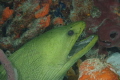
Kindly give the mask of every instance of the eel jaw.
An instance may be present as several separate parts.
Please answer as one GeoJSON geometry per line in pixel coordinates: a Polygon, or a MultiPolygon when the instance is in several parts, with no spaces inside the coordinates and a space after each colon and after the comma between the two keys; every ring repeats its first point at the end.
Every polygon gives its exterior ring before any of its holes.
{"type": "Polygon", "coordinates": [[[59,76],[60,74],[64,74],[65,76],[65,72],[67,72],[70,67],[80,58],[85,54],[94,46],[98,39],[98,36],[97,35],[94,35],[90,36],[90,37],[85,39],[86,40],[86,42],[88,39],[89,43],[87,42],[87,44],[84,48],[79,51],[72,56],[71,56],[67,62],[59,72],[59,76]],[[91,41],[90,39],[91,38],[91,41]]]}

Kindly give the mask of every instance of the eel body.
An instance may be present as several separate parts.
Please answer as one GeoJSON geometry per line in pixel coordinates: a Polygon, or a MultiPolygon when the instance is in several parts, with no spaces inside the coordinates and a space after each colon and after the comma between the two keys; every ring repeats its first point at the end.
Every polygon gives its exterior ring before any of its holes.
{"type": "MultiPolygon", "coordinates": [[[[87,46],[80,51],[76,53],[71,57],[69,57],[69,55],[70,51],[78,38],[82,32],[85,28],[85,22],[81,21],[77,22],[75,22],[70,24],[66,26],[60,27],[50,30],[39,36],[35,38],[28,42],[10,56],[9,59],[12,64],[12,66],[16,68],[18,77],[18,80],[62,80],[68,69],[81,57],[88,51],[93,47],[97,40],[97,36],[94,36],[94,37],[87,46]]],[[[6,72],[3,67],[0,66],[0,80],[5,80],[7,79],[7,75],[6,72]]],[[[33,35],[35,34],[30,34],[33,35]]]]}

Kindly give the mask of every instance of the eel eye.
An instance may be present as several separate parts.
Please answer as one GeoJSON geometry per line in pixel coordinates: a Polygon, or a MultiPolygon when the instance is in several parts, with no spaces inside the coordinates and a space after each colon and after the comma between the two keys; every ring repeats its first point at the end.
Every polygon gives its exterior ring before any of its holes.
{"type": "Polygon", "coordinates": [[[69,30],[68,33],[69,36],[71,36],[75,33],[74,32],[73,30],[69,30]]]}

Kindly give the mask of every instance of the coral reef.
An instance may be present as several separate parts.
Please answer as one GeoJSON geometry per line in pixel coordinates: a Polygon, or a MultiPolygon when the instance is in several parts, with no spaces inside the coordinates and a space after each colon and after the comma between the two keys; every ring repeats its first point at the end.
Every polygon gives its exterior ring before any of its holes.
{"type": "Polygon", "coordinates": [[[115,13],[117,12],[119,12],[115,9],[119,7],[119,2],[118,2],[115,0],[105,0],[107,1],[99,0],[94,0],[94,5],[92,10],[91,8],[91,13],[92,15],[88,18],[85,20],[87,24],[87,29],[86,30],[88,34],[96,33],[97,32],[99,27],[103,25],[101,24],[104,24],[106,19],[109,19],[115,22],[119,22],[119,17],[118,19],[119,16],[115,13]],[[96,27],[98,28],[95,28],[96,27]]]}
{"type": "Polygon", "coordinates": [[[119,52],[115,52],[115,53],[109,56],[106,60],[106,62],[112,65],[117,71],[116,71],[119,76],[120,76],[120,65],[119,67],[120,63],[119,61],[120,59],[120,53],[119,52]]]}
{"type": "Polygon", "coordinates": [[[72,0],[72,2],[73,10],[71,10],[70,15],[70,20],[72,21],[76,21],[83,20],[90,16],[90,11],[92,8],[93,4],[93,0],[72,0]]]}
{"type": "Polygon", "coordinates": [[[119,47],[119,40],[120,40],[119,36],[120,26],[119,22],[120,22],[119,18],[120,18],[119,14],[119,10],[120,4],[118,0],[94,0],[94,5],[90,12],[90,17],[89,17],[85,19],[86,23],[86,35],[88,36],[92,34],[97,34],[99,37],[98,46],[99,44],[99,53],[106,54],[108,54],[107,49],[108,48],[115,47],[119,47]]]}
{"type": "Polygon", "coordinates": [[[79,78],[78,80],[86,80],[84,79],[91,80],[119,80],[119,76],[117,75],[115,70],[111,65],[106,62],[99,60],[101,59],[95,58],[90,58],[92,59],[88,59],[82,62],[79,68],[79,73],[80,71],[79,78]]]}
{"type": "Polygon", "coordinates": [[[3,10],[3,14],[1,20],[1,25],[2,23],[1,27],[2,31],[1,32],[0,46],[3,50],[8,50],[12,52],[19,48],[22,45],[27,41],[31,39],[39,34],[43,32],[46,27],[49,26],[50,22],[50,15],[46,15],[49,13],[49,7],[51,3],[51,0],[47,1],[48,2],[43,2],[31,0],[27,1],[27,0],[26,1],[20,0],[22,1],[17,2],[19,1],[14,1],[14,7],[13,9],[9,9],[9,7],[7,7],[3,10]]]}
{"type": "MultiPolygon", "coordinates": [[[[98,57],[98,55],[103,54],[107,55],[109,51],[110,54],[110,52],[113,47],[117,47],[119,50],[120,44],[120,1],[118,0],[0,0],[0,47],[5,53],[5,54],[9,55],[9,53],[12,53],[18,49],[24,44],[28,41],[44,32],[53,28],[60,27],[63,25],[67,25],[69,23],[78,21],[82,20],[86,22],[86,27],[85,31],[81,35],[79,40],[92,35],[95,34],[99,36],[99,40],[91,51],[87,56],[98,57]],[[96,53],[100,53],[100,54],[96,54],[96,53]]],[[[72,67],[66,76],[68,77],[67,80],[75,80],[78,78],[78,74],[74,68],[72,67]]],[[[87,57],[84,59],[88,58],[90,57],[87,57]]],[[[75,64],[74,67],[76,66],[75,64]]]]}
{"type": "Polygon", "coordinates": [[[107,48],[112,47],[118,47],[120,44],[119,40],[120,42],[120,27],[117,23],[110,20],[106,20],[104,24],[100,27],[99,28],[98,32],[99,38],[99,39],[98,43],[103,46],[107,48]]]}
{"type": "Polygon", "coordinates": [[[1,20],[0,21],[0,25],[1,25],[13,14],[13,10],[8,7],[6,7],[3,11],[1,20]]]}

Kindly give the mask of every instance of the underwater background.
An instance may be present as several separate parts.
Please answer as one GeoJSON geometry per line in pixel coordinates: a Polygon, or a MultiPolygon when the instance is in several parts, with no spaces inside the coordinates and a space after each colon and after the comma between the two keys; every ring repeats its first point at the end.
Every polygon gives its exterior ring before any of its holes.
{"type": "MultiPolygon", "coordinates": [[[[64,76],[64,80],[86,80],[84,79],[91,80],[119,80],[120,72],[120,19],[120,0],[0,0],[0,49],[2,49],[7,57],[11,56],[14,52],[18,50],[25,44],[29,41],[40,35],[45,33],[46,32],[55,28],[57,28],[79,21],[84,21],[86,25],[84,30],[77,41],[76,42],[69,54],[69,56],[72,56],[77,52],[84,48],[87,44],[88,43],[90,43],[91,39],[89,41],[83,40],[86,38],[91,36],[92,35],[97,35],[98,39],[94,46],[83,56],[77,60],[75,64],[70,68],[64,76]],[[103,72],[105,74],[99,74],[103,72]],[[79,46],[75,46],[78,45],[79,43],[79,46]]],[[[72,30],[68,35],[72,35],[73,34],[72,30]]]]}

